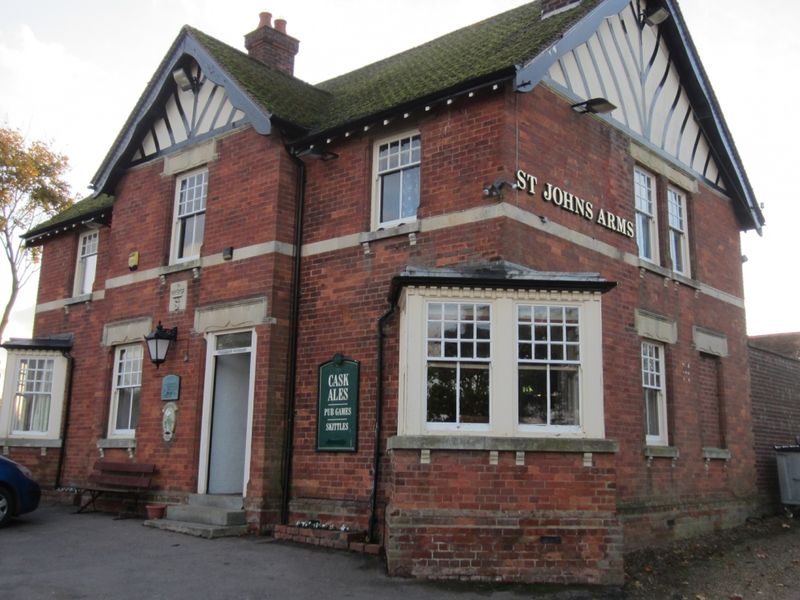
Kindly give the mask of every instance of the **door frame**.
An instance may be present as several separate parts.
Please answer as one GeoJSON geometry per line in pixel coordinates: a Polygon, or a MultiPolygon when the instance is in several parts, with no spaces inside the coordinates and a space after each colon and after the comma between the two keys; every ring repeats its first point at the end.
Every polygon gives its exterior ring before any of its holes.
{"type": "Polygon", "coordinates": [[[214,391],[216,368],[216,356],[230,353],[226,351],[217,352],[215,348],[217,337],[234,333],[251,332],[250,359],[250,367],[248,389],[247,421],[246,426],[244,467],[243,490],[242,495],[246,498],[250,472],[254,401],[255,372],[256,362],[257,334],[254,328],[241,328],[237,329],[208,332],[204,335],[206,342],[206,352],[199,456],[197,493],[206,495],[208,488],[208,483],[214,391]]]}

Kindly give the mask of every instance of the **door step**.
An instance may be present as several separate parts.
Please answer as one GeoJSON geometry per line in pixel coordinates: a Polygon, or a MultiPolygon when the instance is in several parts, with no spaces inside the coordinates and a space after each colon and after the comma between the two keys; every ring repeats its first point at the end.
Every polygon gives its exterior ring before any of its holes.
{"type": "Polygon", "coordinates": [[[147,520],[142,524],[146,526],[210,539],[220,537],[246,535],[248,531],[242,497],[238,495],[215,495],[193,494],[188,497],[186,504],[167,506],[166,519],[147,520]]]}

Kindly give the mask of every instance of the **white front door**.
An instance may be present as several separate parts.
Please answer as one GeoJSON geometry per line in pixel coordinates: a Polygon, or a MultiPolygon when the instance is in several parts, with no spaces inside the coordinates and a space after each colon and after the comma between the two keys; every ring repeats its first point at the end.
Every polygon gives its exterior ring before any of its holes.
{"type": "Polygon", "coordinates": [[[253,396],[254,331],[212,334],[208,338],[208,354],[206,364],[206,387],[204,396],[203,427],[201,438],[201,457],[199,491],[211,494],[244,494],[248,479],[253,396]]]}

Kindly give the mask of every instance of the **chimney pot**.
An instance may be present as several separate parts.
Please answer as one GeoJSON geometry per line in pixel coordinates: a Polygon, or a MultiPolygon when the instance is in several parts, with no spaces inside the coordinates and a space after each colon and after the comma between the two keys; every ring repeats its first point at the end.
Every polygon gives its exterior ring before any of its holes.
{"type": "Polygon", "coordinates": [[[274,26],[271,24],[272,16],[270,12],[261,12],[258,28],[245,35],[245,48],[250,56],[265,65],[291,75],[293,74],[295,57],[299,49],[299,41],[286,34],[286,19],[275,19],[274,26]]]}
{"type": "Polygon", "coordinates": [[[271,23],[272,15],[270,12],[261,12],[259,15],[259,22],[258,29],[265,27],[271,27],[271,23]]]}

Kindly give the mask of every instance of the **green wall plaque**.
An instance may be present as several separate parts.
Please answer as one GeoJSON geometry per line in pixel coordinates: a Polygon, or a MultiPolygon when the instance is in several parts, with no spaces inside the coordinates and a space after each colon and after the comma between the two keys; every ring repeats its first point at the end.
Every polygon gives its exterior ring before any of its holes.
{"type": "Polygon", "coordinates": [[[180,391],[180,377],[176,375],[166,375],[162,381],[162,386],[161,397],[163,401],[175,401],[179,399],[180,391]]]}
{"type": "Polygon", "coordinates": [[[359,386],[359,363],[338,354],[331,360],[319,366],[317,430],[317,451],[348,451],[355,452],[357,448],[358,402],[359,386]]]}

